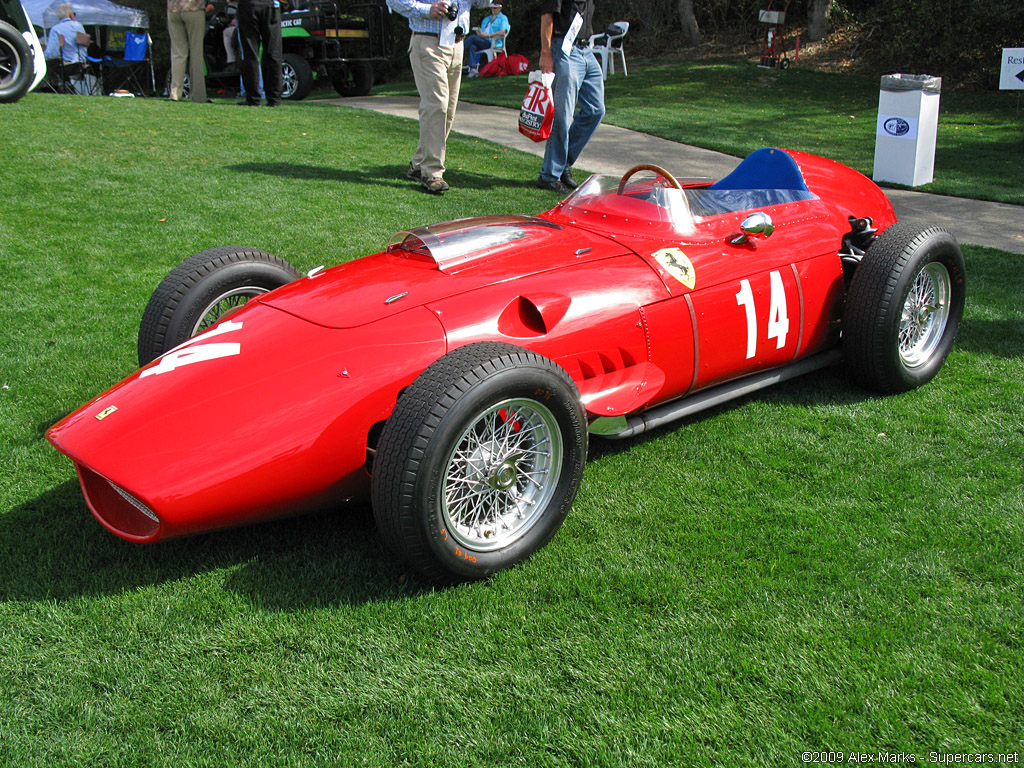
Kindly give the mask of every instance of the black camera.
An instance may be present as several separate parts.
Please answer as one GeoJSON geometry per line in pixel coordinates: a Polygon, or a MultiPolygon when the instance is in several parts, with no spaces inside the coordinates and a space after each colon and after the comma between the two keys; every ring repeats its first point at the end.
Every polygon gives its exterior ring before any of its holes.
{"type": "Polygon", "coordinates": [[[459,13],[459,9],[457,4],[453,3],[449,3],[445,14],[448,20],[453,21],[457,19],[459,13]]]}

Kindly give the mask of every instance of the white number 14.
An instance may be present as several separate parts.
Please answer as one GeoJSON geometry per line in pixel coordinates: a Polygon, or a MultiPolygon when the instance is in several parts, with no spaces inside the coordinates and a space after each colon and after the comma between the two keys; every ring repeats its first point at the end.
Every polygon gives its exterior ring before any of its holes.
{"type": "MultiPolygon", "coordinates": [[[[784,347],[789,328],[785,290],[781,275],[777,270],[770,273],[770,305],[767,326],[767,339],[777,339],[777,350],[784,347]]],[[[746,359],[753,358],[756,350],[757,326],[753,292],[748,280],[744,279],[736,296],[737,304],[745,309],[747,332],[746,359]]]]}

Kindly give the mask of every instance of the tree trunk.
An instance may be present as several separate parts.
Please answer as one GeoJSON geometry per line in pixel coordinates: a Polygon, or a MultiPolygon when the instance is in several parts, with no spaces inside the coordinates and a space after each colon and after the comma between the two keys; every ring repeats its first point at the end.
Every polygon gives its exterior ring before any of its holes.
{"type": "Polygon", "coordinates": [[[681,42],[686,46],[692,46],[701,44],[701,34],[693,10],[693,0],[679,0],[678,5],[678,9],[682,30],[681,42]]]}
{"type": "Polygon", "coordinates": [[[809,41],[814,42],[822,40],[828,33],[828,23],[831,10],[832,0],[808,0],[808,35],[809,41]]]}

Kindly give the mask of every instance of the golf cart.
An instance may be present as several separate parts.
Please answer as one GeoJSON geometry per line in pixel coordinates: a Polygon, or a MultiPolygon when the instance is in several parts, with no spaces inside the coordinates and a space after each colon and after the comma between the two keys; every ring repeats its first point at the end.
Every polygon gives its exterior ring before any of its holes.
{"type": "MultiPolygon", "coordinates": [[[[384,1],[348,4],[343,0],[296,0],[291,3],[282,3],[283,83],[283,98],[293,100],[304,99],[319,81],[328,81],[343,96],[362,96],[369,92],[374,80],[373,61],[386,61],[394,54],[389,15],[384,1]]],[[[229,38],[235,48],[235,61],[228,63],[223,31],[235,21],[235,4],[216,0],[207,14],[207,26],[204,42],[207,88],[234,90],[238,88],[240,72],[236,35],[229,38]]],[[[190,90],[186,73],[185,94],[190,90]]]]}

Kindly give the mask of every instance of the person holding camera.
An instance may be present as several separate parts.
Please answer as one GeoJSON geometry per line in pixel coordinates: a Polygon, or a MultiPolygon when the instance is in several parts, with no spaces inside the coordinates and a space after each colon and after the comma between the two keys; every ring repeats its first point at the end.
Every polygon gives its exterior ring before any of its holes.
{"type": "Polygon", "coordinates": [[[419,182],[426,193],[441,195],[450,188],[444,180],[446,143],[454,120],[461,83],[464,53],[463,40],[470,25],[470,7],[490,7],[491,0],[437,0],[431,3],[414,0],[387,0],[388,7],[407,18],[411,32],[409,56],[419,96],[419,141],[406,173],[408,179],[419,182]]]}

